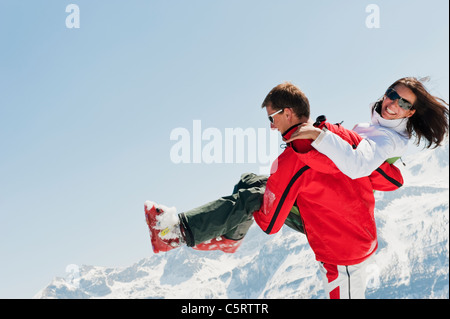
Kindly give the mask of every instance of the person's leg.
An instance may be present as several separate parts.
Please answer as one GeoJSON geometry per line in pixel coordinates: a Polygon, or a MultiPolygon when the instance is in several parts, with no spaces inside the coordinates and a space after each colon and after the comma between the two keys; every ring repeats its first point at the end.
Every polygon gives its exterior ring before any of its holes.
{"type": "Polygon", "coordinates": [[[267,177],[253,174],[243,174],[240,180],[234,188],[232,195],[224,197],[179,215],[181,225],[183,229],[186,242],[188,246],[192,247],[218,237],[222,236],[228,239],[236,241],[243,239],[253,221],[253,213],[261,207],[267,177]]]}
{"type": "Polygon", "coordinates": [[[262,203],[267,177],[248,173],[242,175],[240,181],[235,185],[232,195],[220,198],[207,204],[176,216],[166,213],[167,208],[149,201],[145,205],[145,215],[150,230],[151,240],[154,252],[167,251],[180,246],[183,242],[189,246],[201,250],[213,250],[218,249],[227,252],[234,252],[247,232],[253,221],[253,212],[259,209],[262,203]]]}
{"type": "Polygon", "coordinates": [[[291,210],[289,214],[284,223],[287,226],[294,230],[303,234],[305,234],[305,232],[303,222],[297,205],[294,205],[291,209],[291,210]]]}
{"type": "Polygon", "coordinates": [[[347,266],[343,265],[333,265],[320,262],[320,268],[322,275],[327,298],[332,299],[365,299],[365,292],[367,284],[367,272],[366,270],[369,260],[367,260],[359,264],[347,266]]]}

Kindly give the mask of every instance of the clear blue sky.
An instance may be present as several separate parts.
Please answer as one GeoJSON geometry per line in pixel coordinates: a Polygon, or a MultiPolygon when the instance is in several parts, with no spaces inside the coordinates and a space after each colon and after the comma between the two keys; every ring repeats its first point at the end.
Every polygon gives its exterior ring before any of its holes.
{"type": "Polygon", "coordinates": [[[271,88],[284,81],[291,81],[301,87],[310,99],[313,117],[325,113],[331,122],[343,122],[348,129],[358,122],[368,121],[368,105],[380,97],[391,83],[403,76],[432,77],[427,85],[431,92],[449,101],[449,4],[447,0],[342,0],[301,1],[233,0],[156,0],[72,0],[0,0],[0,298],[29,298],[51,281],[55,275],[64,276],[66,265],[127,266],[152,254],[142,204],[148,199],[178,208],[180,212],[229,193],[242,172],[258,171],[260,164],[174,164],[169,153],[175,142],[169,138],[175,128],[184,128],[193,133],[193,120],[201,120],[202,129],[216,128],[222,133],[227,128],[269,128],[266,114],[259,106],[271,88]],[[80,29],[66,28],[66,5],[76,3],[80,9],[80,29]],[[377,4],[380,10],[380,28],[369,29],[366,25],[366,5],[377,4]]]}

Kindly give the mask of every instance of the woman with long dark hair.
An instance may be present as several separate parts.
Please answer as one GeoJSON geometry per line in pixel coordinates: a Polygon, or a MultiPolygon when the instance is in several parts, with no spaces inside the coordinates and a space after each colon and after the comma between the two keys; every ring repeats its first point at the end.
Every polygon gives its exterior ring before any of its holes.
{"type": "MultiPolygon", "coordinates": [[[[425,141],[425,148],[436,148],[443,142],[448,133],[449,124],[448,119],[449,111],[447,102],[429,93],[421,81],[413,77],[405,77],[394,82],[387,90],[383,97],[371,107],[372,114],[371,123],[357,124],[353,130],[365,139],[357,147],[353,147],[338,136],[325,129],[321,130],[308,123],[301,125],[298,130],[287,142],[291,142],[296,139],[314,139],[312,146],[318,151],[331,159],[341,172],[354,179],[369,175],[386,160],[394,161],[405,153],[410,139],[415,138],[416,146],[425,141]]],[[[311,154],[304,154],[304,157],[311,156],[311,154]]]]}

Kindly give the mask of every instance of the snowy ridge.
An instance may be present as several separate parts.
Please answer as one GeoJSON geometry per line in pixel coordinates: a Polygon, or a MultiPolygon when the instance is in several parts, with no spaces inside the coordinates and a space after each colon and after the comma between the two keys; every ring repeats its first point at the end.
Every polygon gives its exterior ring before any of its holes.
{"type": "MultiPolygon", "coordinates": [[[[36,294],[35,298],[236,298],[325,298],[317,263],[304,236],[285,227],[276,235],[268,236],[254,224],[239,250],[234,254],[196,251],[185,247],[164,254],[152,255],[126,268],[110,268],[94,266],[80,266],[76,275],[66,278],[56,278],[46,287],[36,294]]],[[[376,192],[377,204],[375,214],[378,228],[379,248],[369,269],[367,298],[449,298],[449,143],[435,150],[425,150],[404,159],[407,166],[398,165],[402,170],[406,184],[398,191],[386,193],[376,192]]]]}

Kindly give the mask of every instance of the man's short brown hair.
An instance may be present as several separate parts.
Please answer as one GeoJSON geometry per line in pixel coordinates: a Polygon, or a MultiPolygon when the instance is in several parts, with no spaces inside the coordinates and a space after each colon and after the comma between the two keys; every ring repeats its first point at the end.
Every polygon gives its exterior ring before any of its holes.
{"type": "Polygon", "coordinates": [[[299,118],[304,117],[310,118],[310,108],[309,101],[305,94],[296,86],[289,82],[285,82],[273,88],[266,97],[262,104],[262,108],[266,107],[270,101],[274,110],[278,110],[286,108],[291,108],[294,112],[299,118]]]}

